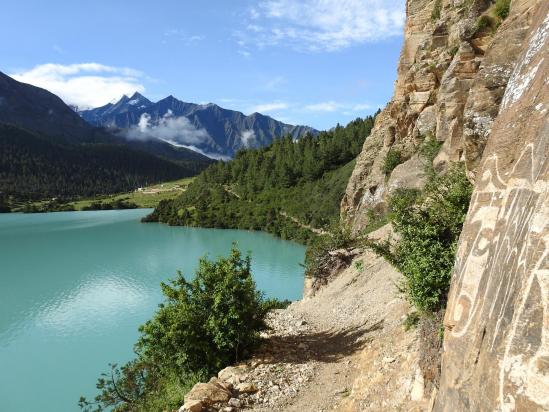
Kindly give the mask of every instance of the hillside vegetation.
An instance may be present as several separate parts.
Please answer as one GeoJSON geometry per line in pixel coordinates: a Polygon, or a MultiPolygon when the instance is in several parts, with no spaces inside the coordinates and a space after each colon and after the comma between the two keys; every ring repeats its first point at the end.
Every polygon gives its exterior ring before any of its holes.
{"type": "Polygon", "coordinates": [[[354,165],[354,160],[373,126],[374,116],[351,121],[346,127],[339,126],[316,137],[309,135],[295,142],[290,136],[279,139],[265,148],[242,151],[230,162],[218,162],[201,173],[181,196],[174,200],[162,201],[146,221],[155,221],[176,225],[257,230],[263,230],[284,238],[306,242],[339,220],[339,205],[354,165]]]}
{"type": "Polygon", "coordinates": [[[0,211],[7,211],[37,200],[55,199],[63,201],[130,191],[140,187],[164,181],[168,181],[196,175],[214,161],[206,156],[182,147],[176,147],[164,141],[147,139],[131,140],[119,138],[106,130],[89,125],[57,96],[42,88],[19,82],[0,72],[0,94],[2,102],[0,109],[0,211]]]}
{"type": "Polygon", "coordinates": [[[66,145],[53,142],[39,134],[13,126],[0,124],[0,203],[8,204],[12,206],[29,201],[54,198],[69,199],[132,191],[138,187],[167,180],[173,180],[183,177],[195,175],[210,163],[199,161],[191,161],[177,164],[122,145],[103,144],[66,145]]]}
{"type": "Polygon", "coordinates": [[[393,243],[369,243],[374,249],[389,260],[404,276],[401,287],[407,298],[421,314],[428,314],[439,311],[445,306],[459,238],[467,212],[473,187],[467,179],[462,165],[454,165],[447,173],[431,177],[424,190],[408,189],[398,189],[389,199],[390,210],[389,215],[393,228],[399,236],[399,240],[393,243]]]}
{"type": "MultiPolygon", "coordinates": [[[[110,195],[102,195],[75,200],[57,199],[52,199],[29,202],[23,202],[11,205],[11,211],[28,213],[66,211],[108,210],[117,209],[146,208],[155,208],[161,200],[173,199],[179,196],[188,186],[194,178],[191,177],[147,186],[132,191],[110,195]]],[[[2,205],[2,200],[0,197],[0,209],[2,205]]]]}

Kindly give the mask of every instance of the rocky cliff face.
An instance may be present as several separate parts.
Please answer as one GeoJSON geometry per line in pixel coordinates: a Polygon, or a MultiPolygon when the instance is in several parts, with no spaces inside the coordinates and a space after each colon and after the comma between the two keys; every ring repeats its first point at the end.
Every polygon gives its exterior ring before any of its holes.
{"type": "Polygon", "coordinates": [[[450,162],[465,162],[470,180],[474,181],[477,168],[489,135],[511,73],[522,47],[530,22],[532,7],[541,1],[531,0],[514,0],[510,16],[496,29],[498,22],[493,16],[493,4],[491,0],[408,0],[404,44],[401,54],[393,99],[377,118],[374,130],[366,141],[342,201],[342,216],[355,232],[365,227],[372,215],[386,211],[386,198],[398,187],[422,187],[424,180],[424,162],[416,153],[425,140],[434,139],[443,145],[433,162],[436,170],[444,170],[450,162]],[[402,163],[386,176],[383,169],[388,150],[399,151],[402,163]]]}
{"type": "MultiPolygon", "coordinates": [[[[475,410],[514,411],[534,411],[549,410],[549,111],[549,2],[544,2],[532,16],[533,21],[526,42],[511,76],[485,148],[477,175],[475,191],[461,237],[445,321],[445,337],[441,385],[435,411],[475,410]]],[[[504,41],[493,45],[493,51],[503,54],[507,46],[504,41]]]]}
{"type": "Polygon", "coordinates": [[[509,17],[497,25],[493,18],[494,4],[489,0],[407,0],[407,23],[393,99],[377,118],[375,128],[363,147],[342,202],[342,218],[358,233],[375,214],[386,212],[388,195],[400,187],[421,187],[425,180],[425,159],[417,153],[423,142],[432,138],[442,145],[431,166],[441,173],[453,162],[463,162],[475,189],[460,241],[445,320],[445,338],[440,387],[432,408],[437,411],[528,411],[549,410],[549,275],[548,256],[549,234],[549,167],[549,4],[548,0],[512,0],[509,17]],[[400,152],[401,164],[386,174],[384,164],[390,150],[400,152]]]}

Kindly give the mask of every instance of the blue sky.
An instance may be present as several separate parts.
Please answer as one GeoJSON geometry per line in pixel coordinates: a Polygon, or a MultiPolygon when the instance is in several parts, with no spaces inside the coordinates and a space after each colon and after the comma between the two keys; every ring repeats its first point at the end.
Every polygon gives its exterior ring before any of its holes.
{"type": "Polygon", "coordinates": [[[3,2],[0,50],[2,58],[0,70],[20,80],[46,88],[62,97],[67,103],[91,107],[101,105],[137,90],[154,101],[171,94],[184,101],[199,103],[211,102],[249,114],[258,111],[293,124],[305,124],[324,129],[372,113],[391,98],[402,39],[402,26],[404,19],[404,0],[286,0],[148,1],[110,0],[78,1],[8,0],[3,2]]]}

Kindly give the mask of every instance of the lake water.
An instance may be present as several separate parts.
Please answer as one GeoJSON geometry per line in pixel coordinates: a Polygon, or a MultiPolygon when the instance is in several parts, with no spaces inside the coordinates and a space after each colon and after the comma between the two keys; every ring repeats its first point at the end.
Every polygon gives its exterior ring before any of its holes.
{"type": "Polygon", "coordinates": [[[159,283],[175,276],[177,269],[192,277],[199,258],[207,253],[213,258],[228,253],[234,240],[242,251],[251,251],[253,275],[259,288],[270,297],[295,300],[302,296],[304,247],[258,232],[172,227],[156,224],[140,224],[140,218],[150,211],[142,210],[87,212],[66,212],[46,214],[0,214],[0,410],[14,412],[37,410],[48,412],[78,411],[77,401],[81,394],[91,398],[96,394],[95,383],[100,373],[107,370],[109,362],[123,363],[132,357],[132,347],[138,336],[137,327],[151,316],[162,299],[159,283]]]}

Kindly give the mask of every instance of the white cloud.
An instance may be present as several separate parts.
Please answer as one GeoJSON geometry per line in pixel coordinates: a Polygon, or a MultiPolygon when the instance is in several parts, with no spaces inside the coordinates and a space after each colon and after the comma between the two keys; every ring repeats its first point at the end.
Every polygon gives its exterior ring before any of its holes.
{"type": "Polygon", "coordinates": [[[278,110],[283,110],[288,108],[289,106],[287,103],[283,102],[273,102],[271,103],[259,104],[250,108],[248,112],[254,113],[252,112],[257,112],[261,113],[270,112],[278,110]]]}
{"type": "Polygon", "coordinates": [[[370,105],[372,104],[357,104],[353,106],[352,111],[356,111],[371,110],[374,106],[370,105]]]}
{"type": "Polygon", "coordinates": [[[369,103],[329,100],[331,101],[313,102],[306,103],[293,101],[289,102],[280,101],[251,105],[247,111],[249,113],[255,112],[272,114],[274,111],[277,119],[283,121],[292,123],[285,118],[292,112],[294,116],[300,113],[306,113],[322,115],[324,113],[340,113],[349,116],[359,115],[371,112],[379,106],[369,103]]]}
{"type": "Polygon", "coordinates": [[[255,142],[256,138],[255,132],[252,130],[247,130],[243,131],[240,137],[240,139],[244,147],[249,147],[255,142]]]}
{"type": "Polygon", "coordinates": [[[251,53],[249,51],[245,50],[238,50],[237,52],[241,55],[245,57],[245,58],[249,58],[251,55],[251,53]]]}
{"type": "Polygon", "coordinates": [[[249,24],[247,27],[247,29],[253,32],[254,32],[258,33],[263,31],[262,27],[259,26],[254,24],[249,24]]]}
{"type": "Polygon", "coordinates": [[[328,101],[324,102],[314,103],[303,106],[303,109],[308,112],[326,113],[327,112],[339,112],[345,115],[350,116],[363,112],[367,111],[371,111],[377,107],[377,106],[366,103],[355,103],[343,102],[328,101]]]}
{"type": "Polygon", "coordinates": [[[173,141],[162,139],[163,140],[168,143],[172,144],[173,146],[186,148],[194,151],[204,155],[212,159],[219,160],[228,161],[232,159],[230,156],[214,153],[207,152],[193,145],[191,145],[181,144],[173,141]]]}
{"type": "Polygon", "coordinates": [[[324,102],[307,105],[303,108],[307,111],[316,112],[334,112],[343,107],[343,105],[339,103],[337,103],[333,101],[327,101],[329,102],[324,102]]]}
{"type": "Polygon", "coordinates": [[[211,138],[205,129],[199,129],[195,127],[191,123],[186,117],[175,117],[170,109],[168,112],[156,122],[152,122],[151,114],[145,113],[142,114],[137,125],[131,128],[126,132],[126,136],[131,139],[146,139],[155,138],[167,141],[173,144],[184,145],[194,145],[202,143],[211,138]]]}
{"type": "Polygon", "coordinates": [[[254,24],[247,24],[245,31],[236,34],[247,41],[261,47],[272,45],[287,45],[297,50],[318,51],[336,51],[353,45],[381,40],[396,35],[401,35],[405,16],[404,0],[302,0],[298,2],[291,0],[262,0],[248,12],[254,24]]]}
{"type": "Polygon", "coordinates": [[[83,108],[97,107],[105,104],[125,94],[131,94],[136,91],[143,93],[145,89],[142,83],[143,74],[136,70],[129,68],[108,66],[97,63],[85,63],[65,65],[48,63],[39,65],[29,70],[9,74],[16,80],[44,88],[59,96],[68,104],[73,104],[83,108]]]}
{"type": "Polygon", "coordinates": [[[253,7],[249,9],[250,18],[255,19],[259,18],[260,17],[260,13],[254,8],[253,7]]]}

